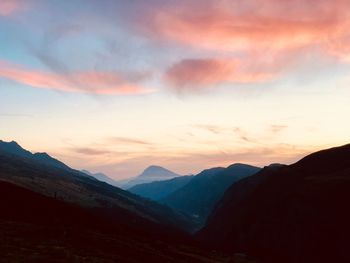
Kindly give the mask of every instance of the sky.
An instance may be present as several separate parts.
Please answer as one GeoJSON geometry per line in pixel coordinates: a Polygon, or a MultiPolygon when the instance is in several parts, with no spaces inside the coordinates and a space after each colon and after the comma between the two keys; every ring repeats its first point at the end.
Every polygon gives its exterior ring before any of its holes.
{"type": "Polygon", "coordinates": [[[33,152],[46,152],[75,168],[105,173],[116,180],[134,176],[150,165],[161,165],[180,174],[193,174],[210,167],[227,165],[238,162],[261,166],[276,162],[289,164],[316,150],[349,143],[350,127],[350,2],[346,0],[158,0],[48,0],[0,0],[0,139],[8,141],[14,140],[33,152]]]}

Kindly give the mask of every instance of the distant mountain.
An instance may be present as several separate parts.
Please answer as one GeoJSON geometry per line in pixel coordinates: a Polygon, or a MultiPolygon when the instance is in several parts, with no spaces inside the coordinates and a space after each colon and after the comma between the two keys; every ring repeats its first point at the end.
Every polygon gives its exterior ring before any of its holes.
{"type": "Polygon", "coordinates": [[[312,262],[334,262],[341,263],[350,262],[350,255],[348,249],[350,230],[350,214],[349,210],[350,190],[350,144],[344,146],[317,152],[306,157],[293,165],[285,166],[274,166],[266,167],[258,173],[232,185],[227,191],[208,220],[207,225],[198,233],[198,237],[208,244],[232,253],[243,252],[257,257],[265,262],[307,263],[312,262]]]}
{"type": "Polygon", "coordinates": [[[124,189],[128,189],[136,185],[141,184],[153,182],[157,181],[161,181],[171,179],[180,176],[180,175],[173,172],[169,170],[159,166],[152,165],[147,168],[138,176],[132,179],[120,187],[124,189]]]}
{"type": "Polygon", "coordinates": [[[82,170],[80,171],[86,174],[95,178],[100,181],[105,182],[111,185],[119,187],[117,186],[121,185],[115,180],[102,173],[92,173],[86,170],[82,170]]]}
{"type": "Polygon", "coordinates": [[[187,184],[195,176],[180,176],[169,180],[159,181],[137,185],[130,188],[127,190],[129,191],[140,196],[153,200],[157,201],[164,198],[187,184]]]}
{"type": "Polygon", "coordinates": [[[211,212],[216,204],[224,194],[227,188],[231,186],[235,182],[241,179],[254,174],[260,170],[260,168],[244,164],[235,164],[225,168],[218,167],[206,170],[195,176],[190,182],[159,201],[177,210],[182,211],[198,219],[203,224],[208,216],[211,212]]]}
{"type": "Polygon", "coordinates": [[[23,149],[15,143],[7,143],[1,142],[0,157],[0,180],[9,182],[26,188],[38,193],[81,206],[86,207],[94,207],[116,209],[123,209],[138,216],[160,224],[185,229],[189,231],[193,229],[193,223],[185,216],[155,202],[147,200],[123,190],[100,181],[81,172],[70,168],[60,167],[54,159],[45,155],[34,155],[23,149]]]}

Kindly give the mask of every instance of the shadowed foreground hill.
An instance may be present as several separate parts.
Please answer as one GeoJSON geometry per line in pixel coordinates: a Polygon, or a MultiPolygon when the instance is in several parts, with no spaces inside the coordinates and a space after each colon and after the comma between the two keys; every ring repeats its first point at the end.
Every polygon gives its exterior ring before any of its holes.
{"type": "Polygon", "coordinates": [[[244,252],[270,262],[292,262],[296,263],[325,262],[350,262],[350,253],[348,249],[350,233],[350,212],[349,208],[350,194],[350,144],[345,146],[322,151],[309,155],[293,165],[278,167],[266,167],[260,172],[253,176],[242,180],[231,186],[210,217],[206,226],[198,233],[198,237],[207,243],[230,252],[244,252]]]}
{"type": "Polygon", "coordinates": [[[0,182],[0,234],[1,238],[0,245],[1,262],[102,262],[175,262],[228,262],[230,257],[211,252],[206,252],[188,237],[173,230],[161,226],[136,216],[124,210],[113,210],[117,217],[106,210],[99,208],[83,208],[54,199],[6,182],[0,182]]]}

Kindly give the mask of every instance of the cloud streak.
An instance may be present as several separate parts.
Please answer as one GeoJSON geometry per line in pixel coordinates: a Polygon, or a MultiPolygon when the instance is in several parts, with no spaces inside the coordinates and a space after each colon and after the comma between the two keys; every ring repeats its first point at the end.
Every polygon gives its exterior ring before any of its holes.
{"type": "Polygon", "coordinates": [[[153,92],[154,90],[145,88],[138,84],[141,81],[148,77],[147,75],[140,73],[125,73],[109,71],[83,71],[60,73],[53,73],[45,71],[26,69],[18,65],[4,61],[0,61],[0,77],[8,79],[37,88],[46,89],[50,89],[67,92],[89,93],[96,94],[129,95],[143,94],[153,92]]]}
{"type": "Polygon", "coordinates": [[[152,143],[148,142],[147,141],[133,138],[123,137],[111,137],[110,139],[109,137],[107,141],[110,143],[117,144],[129,145],[127,144],[134,145],[152,145],[152,143]]]}
{"type": "Polygon", "coordinates": [[[76,153],[86,155],[90,155],[94,156],[97,155],[101,155],[110,154],[111,152],[107,150],[95,149],[96,148],[82,147],[77,147],[75,148],[70,148],[70,150],[76,153]]]}
{"type": "Polygon", "coordinates": [[[180,89],[197,88],[203,88],[215,85],[230,83],[234,83],[247,84],[265,82],[273,80],[276,77],[274,72],[270,72],[259,69],[259,70],[254,69],[252,66],[245,62],[237,59],[184,59],[170,67],[165,74],[165,80],[173,86],[180,89]]]}

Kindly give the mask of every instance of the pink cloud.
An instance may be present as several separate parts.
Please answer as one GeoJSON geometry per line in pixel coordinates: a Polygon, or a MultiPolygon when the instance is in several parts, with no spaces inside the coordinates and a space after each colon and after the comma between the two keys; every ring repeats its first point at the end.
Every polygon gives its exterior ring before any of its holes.
{"type": "Polygon", "coordinates": [[[13,14],[21,9],[22,9],[23,5],[19,0],[1,0],[0,3],[0,16],[9,16],[13,14]]]}
{"type": "Polygon", "coordinates": [[[0,61],[0,77],[8,79],[27,85],[37,88],[50,89],[68,92],[75,92],[101,94],[114,94],[118,95],[141,94],[153,92],[154,90],[144,88],[138,84],[141,81],[148,77],[148,74],[134,73],[123,74],[119,72],[84,71],[62,74],[43,71],[26,69],[20,66],[4,61],[0,61]]]}
{"type": "Polygon", "coordinates": [[[168,41],[191,46],[197,49],[200,48],[227,51],[243,50],[245,51],[269,49],[278,52],[287,52],[292,49],[304,48],[310,46],[323,48],[331,54],[336,54],[341,57],[349,54],[348,48],[350,33],[350,15],[348,11],[350,7],[350,2],[345,0],[328,1],[324,0],[263,0],[249,0],[243,1],[221,0],[216,1],[202,0],[191,0],[187,1],[161,5],[149,9],[142,18],[137,19],[134,23],[136,28],[151,38],[158,41],[168,41]]]}
{"type": "Polygon", "coordinates": [[[156,42],[189,47],[213,54],[205,58],[185,58],[171,65],[165,72],[165,80],[177,89],[199,89],[222,84],[269,82],[292,70],[292,66],[303,63],[303,57],[305,53],[313,52],[323,58],[333,58],[350,63],[350,15],[348,11],[350,7],[350,2],[345,0],[328,1],[324,0],[248,0],[244,1],[226,0],[213,1],[209,0],[190,0],[185,2],[181,1],[168,2],[145,9],[144,13],[131,22],[135,30],[156,42]]]}
{"type": "Polygon", "coordinates": [[[166,71],[165,76],[166,81],[177,88],[191,88],[200,87],[200,88],[227,83],[256,83],[268,81],[274,79],[275,73],[271,71],[260,69],[262,68],[254,69],[249,65],[237,59],[185,59],[173,65],[166,71]]]}

